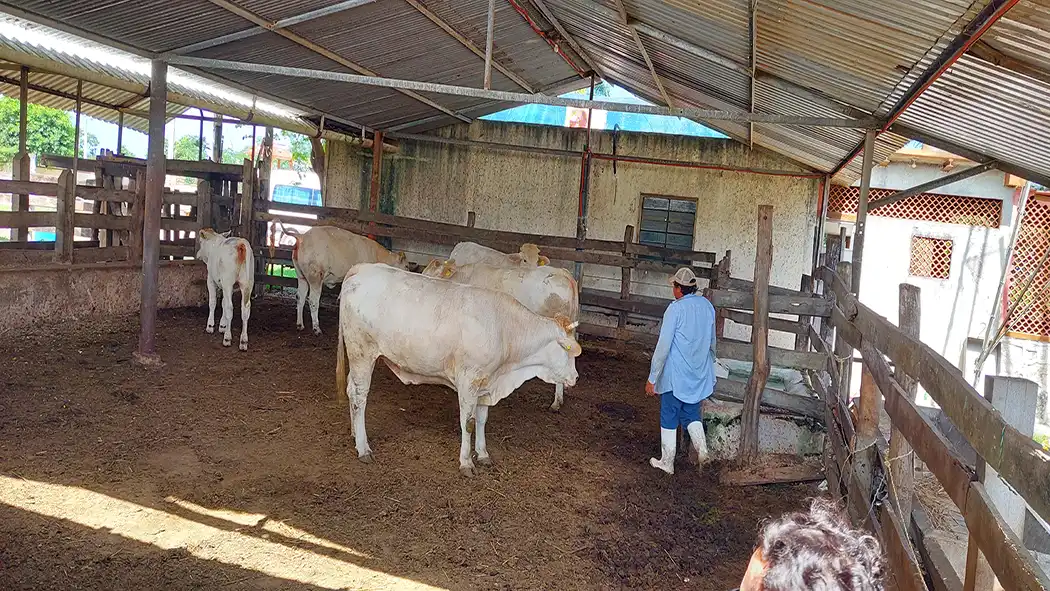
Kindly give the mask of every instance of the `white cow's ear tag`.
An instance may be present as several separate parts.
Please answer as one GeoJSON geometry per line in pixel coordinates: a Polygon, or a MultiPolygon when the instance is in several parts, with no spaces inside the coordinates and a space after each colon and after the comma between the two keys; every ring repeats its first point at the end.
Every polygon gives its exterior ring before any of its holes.
{"type": "Polygon", "coordinates": [[[563,345],[564,350],[568,351],[566,352],[571,352],[572,348],[572,346],[570,345],[563,345]]]}

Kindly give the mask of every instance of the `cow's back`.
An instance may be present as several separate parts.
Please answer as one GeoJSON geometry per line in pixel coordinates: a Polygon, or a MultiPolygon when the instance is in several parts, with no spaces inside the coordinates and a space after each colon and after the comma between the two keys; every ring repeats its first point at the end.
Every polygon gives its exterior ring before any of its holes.
{"type": "Polygon", "coordinates": [[[547,318],[552,318],[559,314],[564,315],[574,321],[578,319],[579,308],[576,282],[569,272],[557,267],[503,267],[485,264],[475,264],[458,268],[453,280],[476,286],[503,292],[513,297],[531,311],[547,318]]]}
{"type": "Polygon", "coordinates": [[[449,257],[450,260],[454,260],[458,265],[477,264],[486,264],[498,266],[505,265],[507,260],[507,254],[494,249],[471,242],[459,242],[453,249],[449,257]]]}
{"type": "Polygon", "coordinates": [[[354,265],[378,262],[378,245],[367,238],[343,229],[329,226],[317,226],[305,233],[300,239],[296,247],[294,263],[310,278],[320,275],[321,280],[333,284],[340,282],[354,265]]]}

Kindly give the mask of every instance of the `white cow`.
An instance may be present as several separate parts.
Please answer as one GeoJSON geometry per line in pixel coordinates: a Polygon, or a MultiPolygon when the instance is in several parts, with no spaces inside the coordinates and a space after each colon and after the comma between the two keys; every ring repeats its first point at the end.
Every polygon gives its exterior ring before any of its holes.
{"type": "Polygon", "coordinates": [[[285,229],[281,223],[282,232],[293,237],[296,241],[291,255],[298,279],[296,327],[300,330],[304,330],[303,311],[308,296],[314,334],[321,334],[318,314],[322,285],[333,287],[339,284],[354,265],[362,263],[383,263],[402,268],[408,268],[404,252],[394,254],[372,240],[343,229],[329,226],[317,226],[302,234],[290,229],[285,229]]]}
{"type": "MultiPolygon", "coordinates": [[[[510,295],[533,312],[549,318],[561,315],[567,317],[572,322],[577,322],[579,315],[579,298],[577,285],[572,275],[564,269],[548,266],[537,267],[521,266],[507,267],[488,264],[460,264],[455,260],[442,262],[436,259],[430,263],[422,273],[427,276],[448,279],[459,283],[496,290],[510,295]]],[[[553,402],[550,408],[554,411],[560,410],[564,396],[564,387],[557,383],[553,402]]]]}
{"type": "Polygon", "coordinates": [[[461,265],[479,263],[483,263],[498,266],[536,266],[549,265],[550,261],[547,257],[539,255],[539,247],[534,244],[528,243],[522,245],[519,252],[509,254],[471,242],[460,242],[452,250],[449,259],[461,265]]]}
{"type": "Polygon", "coordinates": [[[209,298],[209,310],[206,328],[206,333],[213,333],[217,293],[217,289],[222,289],[222,314],[218,328],[223,334],[223,346],[230,346],[232,341],[231,329],[233,317],[233,290],[239,287],[241,295],[242,328],[239,345],[239,350],[246,351],[248,347],[248,323],[250,315],[251,297],[254,284],[254,269],[255,263],[250,243],[243,238],[229,237],[230,231],[220,234],[209,228],[198,231],[198,247],[196,258],[206,263],[208,276],[207,283],[209,298]]]}
{"type": "Polygon", "coordinates": [[[485,443],[485,425],[490,408],[534,376],[553,384],[574,385],[578,377],[574,361],[582,350],[571,334],[574,327],[567,318],[550,319],[537,315],[506,294],[415,274],[381,264],[356,265],[344,280],[341,293],[336,378],[340,394],[344,389],[349,400],[356,448],[361,460],[370,464],[372,456],[365,429],[365,408],[375,361],[380,357],[404,384],[440,384],[458,391],[461,433],[460,470],[467,478],[474,475],[474,464],[471,458],[469,432],[473,428],[478,462],[483,465],[492,464],[485,443]]]}

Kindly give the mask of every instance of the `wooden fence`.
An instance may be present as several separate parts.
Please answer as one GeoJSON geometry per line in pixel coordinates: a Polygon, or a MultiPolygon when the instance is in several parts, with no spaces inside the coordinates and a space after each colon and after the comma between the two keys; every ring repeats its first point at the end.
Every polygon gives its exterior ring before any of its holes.
{"type": "Polygon", "coordinates": [[[976,451],[981,462],[994,469],[1042,519],[1050,519],[1050,454],[1003,420],[1002,416],[969,384],[958,369],[918,339],[913,330],[903,330],[858,301],[848,288],[849,263],[839,263],[838,272],[823,266],[815,276],[830,307],[831,340],[828,330],[807,326],[807,341],[815,350],[844,361],[841,365],[830,361],[825,369],[811,371],[812,380],[822,395],[831,453],[826,461],[829,489],[838,498],[845,498],[852,518],[875,532],[882,541],[897,589],[990,589],[994,576],[1005,589],[1048,589],[1050,584],[1028,551],[995,509],[975,468],[969,465],[914,402],[914,382],[921,385],[976,451]],[[924,542],[927,526],[921,507],[912,508],[911,465],[905,462],[912,452],[926,465],[964,517],[969,536],[969,548],[964,576],[961,581],[943,555],[929,551],[924,542]],[[854,349],[860,349],[863,364],[859,404],[853,413],[848,405],[848,373],[854,349]],[[891,422],[890,442],[878,428],[883,407],[891,422]]]}
{"type": "MultiPolygon", "coordinates": [[[[62,170],[57,181],[52,183],[20,180],[0,180],[0,193],[13,195],[20,206],[18,211],[0,212],[0,227],[14,230],[17,240],[0,243],[0,267],[48,263],[93,263],[111,261],[140,261],[142,256],[142,212],[145,199],[145,162],[137,159],[101,156],[97,159],[81,161],[78,168],[95,172],[95,186],[77,185],[72,170],[62,170]],[[55,241],[28,241],[28,228],[55,228],[55,241]],[[27,211],[31,196],[53,198],[54,211],[27,211]],[[90,236],[87,240],[76,240],[76,229],[88,229],[90,236]],[[90,204],[91,212],[76,210],[77,199],[90,204]]],[[[240,167],[203,162],[172,161],[167,162],[169,175],[202,177],[195,192],[165,191],[161,227],[161,258],[192,257],[195,253],[195,232],[204,227],[229,228],[239,195],[234,191],[245,171],[253,170],[249,162],[240,167]]],[[[73,164],[70,158],[44,156],[41,160],[51,165],[73,164]]]]}

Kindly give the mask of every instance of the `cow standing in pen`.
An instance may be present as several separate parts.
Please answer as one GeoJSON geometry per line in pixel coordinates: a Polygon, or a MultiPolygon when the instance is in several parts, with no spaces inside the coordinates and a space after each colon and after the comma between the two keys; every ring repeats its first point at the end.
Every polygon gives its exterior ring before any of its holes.
{"type": "MultiPolygon", "coordinates": [[[[566,317],[573,323],[577,322],[579,315],[579,297],[577,283],[569,272],[561,268],[548,266],[495,266],[488,264],[459,264],[454,260],[444,262],[432,261],[422,273],[427,276],[451,280],[458,283],[495,290],[510,295],[533,312],[545,317],[554,318],[560,315],[566,317]]],[[[554,411],[560,410],[564,399],[564,388],[562,384],[557,384],[553,403],[550,408],[554,411]]]]}
{"type": "Polygon", "coordinates": [[[246,351],[248,347],[248,324],[250,315],[251,297],[254,284],[254,269],[255,263],[251,247],[246,239],[235,237],[229,237],[230,231],[220,234],[209,228],[205,228],[198,232],[198,247],[196,258],[206,263],[207,269],[207,284],[209,299],[209,310],[206,328],[206,333],[213,333],[217,293],[218,288],[222,290],[222,315],[218,327],[223,336],[223,346],[230,346],[232,341],[231,329],[233,317],[233,292],[236,287],[241,293],[242,328],[239,345],[239,350],[246,351]]]}
{"type": "Polygon", "coordinates": [[[453,249],[448,259],[461,265],[481,263],[497,266],[529,266],[533,267],[549,265],[550,261],[547,257],[539,254],[539,247],[534,244],[528,243],[522,245],[518,253],[506,253],[471,242],[459,242],[453,249]]]}
{"type": "Polygon", "coordinates": [[[295,241],[292,253],[292,259],[298,279],[296,328],[304,330],[303,309],[309,297],[313,333],[320,335],[321,331],[318,316],[322,286],[336,287],[354,265],[362,263],[383,263],[403,269],[407,268],[405,253],[392,253],[373,240],[340,228],[329,226],[317,226],[302,234],[286,228],[278,220],[282,233],[293,237],[295,241]]]}
{"type": "Polygon", "coordinates": [[[574,361],[582,350],[571,334],[575,326],[566,318],[549,319],[533,313],[509,295],[490,290],[423,276],[380,264],[355,265],[344,280],[340,297],[339,336],[336,368],[337,388],[348,396],[356,448],[362,462],[373,461],[365,429],[365,409],[375,362],[380,357],[404,384],[440,384],[455,390],[459,398],[461,435],[460,470],[468,478],[474,474],[469,433],[473,427],[478,464],[492,464],[485,442],[485,427],[490,407],[509,395],[524,382],[535,377],[552,384],[574,385],[578,377],[574,361]]]}

